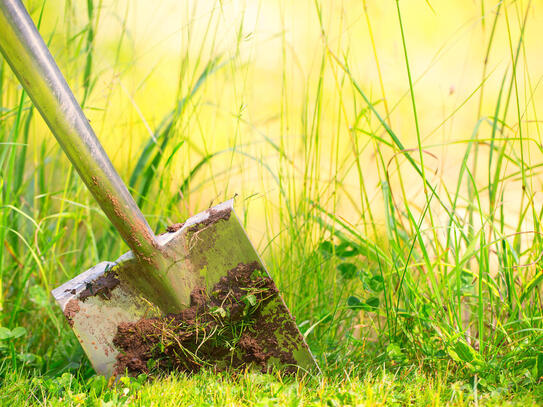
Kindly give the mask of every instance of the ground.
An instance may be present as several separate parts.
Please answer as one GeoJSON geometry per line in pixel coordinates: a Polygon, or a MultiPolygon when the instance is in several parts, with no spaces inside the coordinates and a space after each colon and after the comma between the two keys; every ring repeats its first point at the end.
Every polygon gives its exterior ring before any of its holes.
{"type": "Polygon", "coordinates": [[[12,377],[3,384],[0,399],[2,405],[19,405],[32,404],[54,406],[84,405],[89,406],[208,406],[232,405],[263,406],[310,406],[377,405],[398,406],[407,405],[434,406],[445,405],[458,406],[477,405],[500,406],[527,406],[543,404],[543,385],[534,387],[531,391],[513,392],[506,388],[496,388],[491,391],[483,391],[469,382],[449,382],[447,377],[433,377],[413,369],[401,369],[395,373],[380,370],[361,376],[345,372],[344,377],[322,376],[295,378],[278,375],[245,372],[233,377],[224,373],[216,374],[206,371],[194,375],[174,374],[150,381],[143,376],[137,378],[121,377],[116,384],[107,384],[105,378],[94,376],[85,381],[67,373],[56,378],[34,377],[12,377]]]}

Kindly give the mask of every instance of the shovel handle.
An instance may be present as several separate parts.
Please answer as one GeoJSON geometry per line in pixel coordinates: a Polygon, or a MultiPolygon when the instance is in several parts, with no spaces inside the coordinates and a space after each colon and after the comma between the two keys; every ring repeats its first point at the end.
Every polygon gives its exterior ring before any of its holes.
{"type": "Polygon", "coordinates": [[[148,257],[157,252],[158,244],[150,227],[106,154],[53,58],[24,6],[20,0],[0,0],[0,50],[6,60],[46,122],[52,132],[96,200],[131,249],[138,255],[148,257]]]}

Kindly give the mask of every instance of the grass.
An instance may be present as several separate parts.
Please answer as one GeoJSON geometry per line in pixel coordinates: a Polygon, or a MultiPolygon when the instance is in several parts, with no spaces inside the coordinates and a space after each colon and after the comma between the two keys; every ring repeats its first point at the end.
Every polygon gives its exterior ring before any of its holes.
{"type": "Polygon", "coordinates": [[[143,375],[137,378],[123,377],[116,386],[108,386],[104,378],[95,376],[85,382],[67,373],[55,378],[29,377],[16,376],[10,384],[10,389],[19,394],[0,396],[0,400],[9,398],[19,404],[31,401],[39,403],[47,399],[47,405],[99,405],[106,406],[129,405],[145,406],[198,405],[257,405],[261,406],[284,405],[371,405],[405,405],[415,401],[421,405],[439,405],[446,404],[454,406],[472,405],[475,401],[481,405],[528,406],[537,404],[538,394],[524,394],[511,401],[511,396],[503,387],[481,395],[473,384],[459,382],[449,383],[441,376],[428,376],[412,369],[404,372],[388,373],[381,370],[361,377],[355,374],[345,373],[345,379],[322,378],[306,378],[300,379],[284,378],[279,375],[243,373],[234,378],[228,375],[203,372],[190,377],[176,373],[149,383],[143,375]]]}
{"type": "Polygon", "coordinates": [[[317,1],[311,2],[257,2],[238,8],[231,2],[177,4],[150,10],[119,1],[87,2],[86,8],[66,1],[63,7],[40,1],[27,4],[114,163],[156,232],[237,193],[238,211],[324,372],[320,377],[293,378],[248,373],[233,377],[205,372],[192,376],[175,374],[149,382],[127,377],[111,387],[95,374],[48,292],[101,260],[115,259],[127,249],[78,179],[6,65],[0,62],[0,399],[3,404],[115,405],[120,404],[380,404],[525,405],[542,403],[543,352],[541,160],[543,156],[540,126],[539,6],[529,1],[502,2],[480,1],[452,9],[445,3],[317,1]]]}

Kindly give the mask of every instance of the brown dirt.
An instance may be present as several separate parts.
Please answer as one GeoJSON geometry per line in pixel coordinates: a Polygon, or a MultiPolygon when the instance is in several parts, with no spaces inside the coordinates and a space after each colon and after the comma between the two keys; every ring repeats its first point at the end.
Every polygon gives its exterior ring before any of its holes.
{"type": "Polygon", "coordinates": [[[167,227],[166,231],[170,233],[172,233],[176,232],[184,226],[184,222],[182,223],[176,223],[171,225],[167,227]]]}
{"type": "Polygon", "coordinates": [[[73,297],[66,305],[64,309],[64,314],[70,326],[73,327],[74,322],[73,319],[76,314],[80,311],[79,301],[73,297]]]}
{"type": "MultiPolygon", "coordinates": [[[[114,272],[109,272],[97,278],[96,280],[86,283],[86,288],[82,291],[80,293],[77,298],[72,298],[66,305],[64,309],[64,314],[70,326],[73,327],[74,322],[73,318],[80,310],[79,300],[80,301],[84,302],[87,298],[98,295],[105,299],[109,299],[111,295],[111,292],[120,282],[114,272]]],[[[64,291],[76,296],[76,289],[68,289],[64,291]]]]}
{"type": "Polygon", "coordinates": [[[231,208],[227,208],[222,210],[217,210],[212,208],[208,209],[209,217],[203,221],[196,224],[192,226],[187,230],[190,232],[195,232],[217,222],[221,220],[229,220],[231,213],[231,208]]]}
{"type": "MultiPolygon", "coordinates": [[[[195,232],[217,222],[221,220],[228,220],[231,213],[231,209],[229,208],[222,210],[216,210],[212,208],[208,209],[209,217],[203,221],[192,226],[187,230],[190,232],[195,232]]],[[[171,233],[177,232],[180,229],[185,225],[185,221],[181,223],[177,223],[170,225],[166,228],[166,232],[171,233]]]]}
{"type": "Polygon", "coordinates": [[[86,289],[80,292],[78,299],[84,302],[87,298],[95,296],[99,296],[107,300],[109,300],[112,290],[120,284],[120,280],[116,278],[118,276],[113,272],[109,272],[99,277],[95,280],[87,283],[86,289]]]}
{"type": "MultiPolygon", "coordinates": [[[[134,374],[174,370],[197,373],[202,367],[208,367],[217,371],[243,368],[251,364],[264,372],[270,369],[269,361],[271,357],[285,365],[296,365],[292,352],[285,351],[285,344],[299,344],[302,339],[288,311],[280,299],[275,284],[262,270],[258,262],[241,264],[229,271],[209,292],[199,286],[191,292],[191,306],[179,313],[159,318],[145,318],[133,323],[120,323],[113,343],[120,351],[115,369],[115,374],[127,373],[134,374]],[[271,310],[262,315],[262,309],[271,302],[271,310]],[[278,342],[275,332],[280,332],[282,344],[278,342]]],[[[284,370],[291,373],[296,372],[296,366],[286,366],[284,370]]]]}

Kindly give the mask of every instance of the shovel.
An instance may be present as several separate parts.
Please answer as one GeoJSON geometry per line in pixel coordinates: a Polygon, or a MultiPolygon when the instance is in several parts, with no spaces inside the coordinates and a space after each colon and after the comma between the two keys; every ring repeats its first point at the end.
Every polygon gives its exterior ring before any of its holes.
{"type": "Polygon", "coordinates": [[[244,230],[230,200],[207,210],[169,228],[167,233],[155,236],[106,154],[25,8],[19,0],[0,0],[0,50],[91,193],[131,250],[113,262],[102,262],[55,289],[52,292],[97,373],[107,376],[127,373],[131,374],[175,369],[188,372],[196,372],[203,368],[219,370],[248,368],[268,371],[274,368],[293,373],[318,369],[316,363],[275,285],[244,230]]]}

